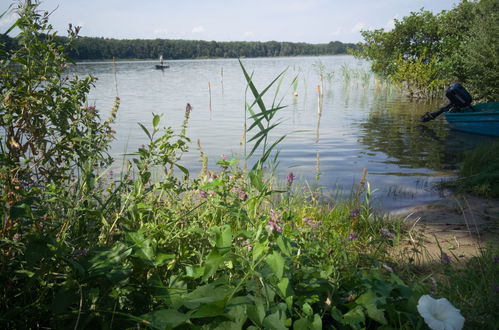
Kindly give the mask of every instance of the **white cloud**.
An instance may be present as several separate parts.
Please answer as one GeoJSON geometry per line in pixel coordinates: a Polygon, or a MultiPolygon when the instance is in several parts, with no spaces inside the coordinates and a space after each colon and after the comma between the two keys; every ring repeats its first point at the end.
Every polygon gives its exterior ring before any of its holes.
{"type": "Polygon", "coordinates": [[[245,32],[244,35],[245,38],[254,38],[255,36],[255,34],[253,32],[249,31],[247,32],[245,32]]]}
{"type": "Polygon", "coordinates": [[[192,29],[192,33],[202,33],[206,31],[206,29],[204,27],[200,25],[201,26],[197,26],[192,29]]]}
{"type": "Polygon", "coordinates": [[[357,23],[352,29],[351,32],[359,32],[363,29],[365,28],[365,24],[361,22],[357,23]]]}

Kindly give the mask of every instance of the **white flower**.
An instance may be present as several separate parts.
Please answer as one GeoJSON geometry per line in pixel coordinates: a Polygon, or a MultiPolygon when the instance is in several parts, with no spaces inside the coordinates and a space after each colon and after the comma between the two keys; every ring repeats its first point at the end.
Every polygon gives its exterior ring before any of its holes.
{"type": "Polygon", "coordinates": [[[423,318],[431,330],[461,330],[463,327],[465,319],[460,313],[460,311],[453,306],[446,298],[435,299],[428,295],[424,295],[419,299],[417,307],[418,311],[423,318]]]}

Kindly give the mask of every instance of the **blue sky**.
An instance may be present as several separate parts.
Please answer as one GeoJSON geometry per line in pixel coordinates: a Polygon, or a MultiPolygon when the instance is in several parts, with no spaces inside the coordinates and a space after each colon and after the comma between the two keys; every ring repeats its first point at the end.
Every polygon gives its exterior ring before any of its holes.
{"type": "MultiPolygon", "coordinates": [[[[394,18],[401,18],[411,12],[424,8],[435,13],[453,8],[458,1],[450,0],[289,0],[183,0],[179,1],[161,0],[43,0],[40,9],[54,11],[49,22],[64,36],[68,23],[83,26],[80,35],[125,39],[143,38],[148,39],[160,38],[229,41],[283,41],[317,43],[326,43],[330,41],[357,42],[361,40],[360,30],[379,28],[391,29],[394,18]]],[[[5,30],[13,19],[11,15],[6,15],[0,22],[0,32],[5,30]]],[[[1,0],[0,8],[2,12],[8,8],[9,0],[1,0]]]]}

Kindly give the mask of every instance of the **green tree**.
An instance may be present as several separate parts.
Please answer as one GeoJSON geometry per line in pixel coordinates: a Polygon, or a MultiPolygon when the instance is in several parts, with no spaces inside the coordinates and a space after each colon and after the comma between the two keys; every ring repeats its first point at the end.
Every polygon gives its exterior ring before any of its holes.
{"type": "Polygon", "coordinates": [[[439,91],[451,82],[460,81],[480,100],[497,100],[499,84],[498,74],[499,70],[497,57],[499,40],[498,26],[499,22],[499,0],[482,0],[474,2],[463,0],[454,9],[436,14],[423,10],[413,13],[395,22],[395,28],[390,31],[379,30],[361,31],[364,41],[355,55],[372,61],[372,70],[381,75],[404,87],[413,95],[424,97],[440,95],[439,91]]]}

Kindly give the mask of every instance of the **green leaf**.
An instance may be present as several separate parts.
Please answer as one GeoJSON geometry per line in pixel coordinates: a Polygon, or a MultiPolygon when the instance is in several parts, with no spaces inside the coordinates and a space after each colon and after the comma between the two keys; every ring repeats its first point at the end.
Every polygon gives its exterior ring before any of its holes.
{"type": "Polygon", "coordinates": [[[361,295],[355,302],[358,304],[363,306],[366,310],[369,317],[374,320],[386,326],[387,322],[384,313],[384,309],[379,309],[377,306],[378,303],[383,303],[386,299],[382,297],[377,297],[373,290],[369,290],[361,295]]]}
{"type": "Polygon", "coordinates": [[[291,255],[290,251],[291,249],[289,242],[286,242],[285,244],[283,236],[279,236],[276,241],[278,246],[280,249],[286,256],[290,257],[291,255]]]}
{"type": "Polygon", "coordinates": [[[290,286],[289,285],[289,278],[285,277],[283,277],[277,285],[278,288],[283,298],[285,298],[292,295],[292,290],[290,286]]]}
{"type": "Polygon", "coordinates": [[[203,280],[207,280],[213,275],[214,275],[218,268],[220,264],[224,263],[224,257],[217,251],[219,250],[213,249],[207,257],[204,266],[205,270],[204,271],[203,280]]]}
{"type": "Polygon", "coordinates": [[[153,122],[153,127],[155,127],[155,128],[159,125],[160,119],[161,118],[160,115],[155,115],[157,114],[153,115],[153,119],[152,124],[153,122]]]}
{"type": "Polygon", "coordinates": [[[232,245],[232,240],[233,238],[231,228],[229,225],[226,225],[222,227],[222,232],[218,231],[216,234],[216,245],[217,249],[221,250],[222,254],[225,254],[229,250],[232,245]]]}
{"type": "Polygon", "coordinates": [[[266,245],[265,244],[261,242],[257,242],[254,246],[252,252],[252,257],[254,263],[262,254],[266,249],[266,245]]]}
{"type": "Polygon", "coordinates": [[[182,300],[183,305],[190,309],[195,309],[199,308],[202,304],[206,304],[214,302],[221,301],[227,299],[232,291],[231,289],[225,285],[220,285],[216,283],[210,283],[202,286],[199,286],[193,291],[185,295],[182,300]]]}
{"type": "Polygon", "coordinates": [[[176,163],[174,165],[183,172],[185,176],[189,176],[189,170],[183,166],[180,165],[176,163]]]}
{"type": "Polygon", "coordinates": [[[322,320],[319,314],[314,314],[313,320],[311,325],[311,329],[314,330],[322,330],[322,320]]]}
{"type": "Polygon", "coordinates": [[[171,260],[175,258],[175,256],[174,254],[170,254],[158,253],[154,261],[154,265],[155,267],[159,267],[164,265],[171,260]]]}
{"type": "Polygon", "coordinates": [[[364,323],[365,321],[365,315],[361,306],[357,306],[351,310],[345,314],[344,313],[342,323],[345,325],[349,325],[356,328],[359,328],[359,325],[364,323]]]}
{"type": "Polygon", "coordinates": [[[214,301],[207,303],[200,304],[200,305],[196,311],[189,316],[192,318],[199,318],[212,317],[221,316],[225,315],[225,301],[224,299],[222,300],[214,301]]]}
{"type": "Polygon", "coordinates": [[[148,130],[143,124],[139,123],[138,124],[142,129],[148,137],[150,141],[151,140],[152,142],[152,137],[149,131],[148,130]]]}
{"type": "Polygon", "coordinates": [[[248,316],[252,322],[253,321],[256,324],[260,326],[263,324],[263,321],[265,317],[265,308],[262,301],[258,298],[253,305],[248,306],[247,311],[248,316]]]}
{"type": "Polygon", "coordinates": [[[309,328],[309,322],[307,318],[302,318],[294,322],[293,327],[294,330],[308,330],[309,328]]]}
{"type": "Polygon", "coordinates": [[[267,256],[266,258],[266,262],[270,267],[273,271],[279,280],[283,277],[284,265],[285,260],[284,259],[281,255],[281,254],[276,251],[275,250],[272,254],[267,256]]]}
{"type": "Polygon", "coordinates": [[[172,329],[184,323],[189,320],[189,316],[176,310],[170,309],[162,309],[142,315],[143,322],[149,326],[153,327],[157,329],[172,329]]]}
{"type": "Polygon", "coordinates": [[[285,316],[282,312],[278,311],[274,313],[267,316],[262,323],[265,329],[278,330],[285,330],[289,329],[285,326],[285,316]]]}
{"type": "Polygon", "coordinates": [[[311,305],[305,302],[302,306],[302,310],[305,315],[310,316],[313,314],[313,310],[311,306],[309,306],[311,305]]]}

